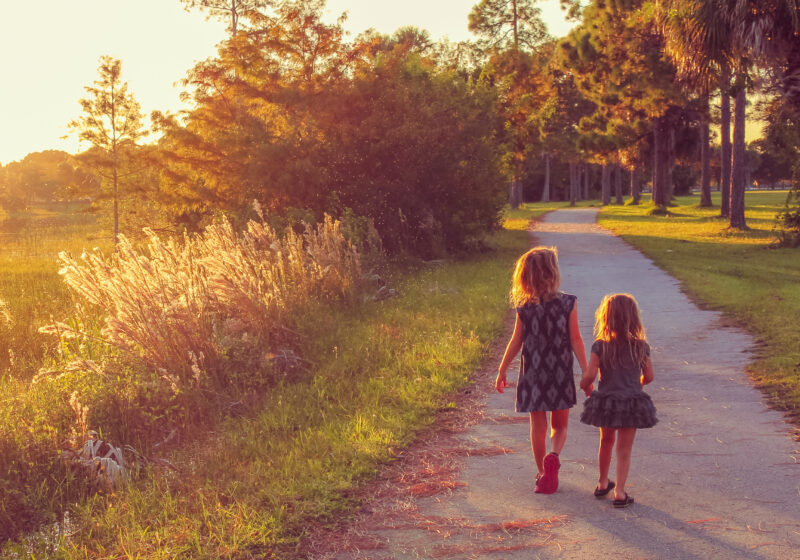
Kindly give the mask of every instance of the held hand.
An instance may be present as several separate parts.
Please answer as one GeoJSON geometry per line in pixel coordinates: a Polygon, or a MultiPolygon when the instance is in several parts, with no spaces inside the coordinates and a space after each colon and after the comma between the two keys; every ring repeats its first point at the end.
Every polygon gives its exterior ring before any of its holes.
{"type": "Polygon", "coordinates": [[[495,386],[496,390],[500,393],[504,393],[504,388],[507,387],[507,383],[506,376],[505,372],[499,372],[496,379],[495,386]]]}
{"type": "Polygon", "coordinates": [[[586,397],[589,397],[593,391],[593,384],[589,384],[588,386],[583,389],[586,397]]]}

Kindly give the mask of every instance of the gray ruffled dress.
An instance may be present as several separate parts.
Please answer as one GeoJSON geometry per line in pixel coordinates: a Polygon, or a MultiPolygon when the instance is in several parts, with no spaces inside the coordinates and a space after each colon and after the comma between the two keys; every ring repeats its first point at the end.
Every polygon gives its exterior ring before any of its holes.
{"type": "MultiPolygon", "coordinates": [[[[597,339],[592,346],[591,352],[600,357],[600,380],[597,388],[584,402],[584,407],[580,419],[582,423],[605,428],[649,428],[655,426],[658,421],[655,407],[650,397],[642,389],[640,379],[642,372],[641,365],[636,363],[631,355],[624,355],[619,364],[610,364],[603,358],[605,346],[611,343],[597,339]]],[[[644,343],[646,347],[646,355],[650,356],[650,347],[644,343]]]]}

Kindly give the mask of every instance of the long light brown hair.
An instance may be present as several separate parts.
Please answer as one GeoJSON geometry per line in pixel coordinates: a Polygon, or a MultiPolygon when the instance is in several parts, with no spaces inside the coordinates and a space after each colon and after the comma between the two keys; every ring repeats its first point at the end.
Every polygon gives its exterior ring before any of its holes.
{"type": "Polygon", "coordinates": [[[560,283],[560,273],[558,263],[557,251],[555,247],[544,247],[540,246],[532,249],[525,253],[517,260],[513,276],[510,300],[516,308],[531,302],[537,303],[551,299],[556,296],[560,283]]]}
{"type": "Polygon", "coordinates": [[[633,359],[634,363],[641,365],[647,357],[646,348],[646,333],[640,317],[639,309],[635,299],[631,294],[607,294],[596,311],[594,332],[596,340],[602,340],[609,343],[605,346],[603,358],[610,364],[618,365],[627,354],[633,359]]]}

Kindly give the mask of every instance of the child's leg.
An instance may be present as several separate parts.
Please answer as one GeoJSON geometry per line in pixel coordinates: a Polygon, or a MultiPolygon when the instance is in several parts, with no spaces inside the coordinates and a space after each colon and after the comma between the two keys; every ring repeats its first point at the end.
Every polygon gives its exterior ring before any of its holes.
{"type": "Polygon", "coordinates": [[[551,451],[557,454],[560,454],[566,441],[568,425],[569,409],[551,411],[551,431],[550,435],[551,441],[551,451]]]}
{"type": "Polygon", "coordinates": [[[546,454],[546,438],[548,427],[547,413],[543,411],[530,412],[530,430],[532,450],[539,474],[544,474],[544,458],[546,454]]]}
{"type": "Polygon", "coordinates": [[[566,436],[566,423],[568,410],[551,412],[552,431],[551,438],[554,453],[546,454],[546,438],[548,429],[546,412],[538,412],[532,413],[532,441],[534,453],[539,471],[535,493],[551,494],[558,490],[558,474],[560,463],[556,449],[560,451],[563,447],[566,436]]]}
{"type": "Polygon", "coordinates": [[[610,465],[615,439],[616,430],[612,428],[606,428],[600,427],[600,444],[598,454],[599,475],[598,486],[599,489],[604,489],[608,487],[610,465]]]}
{"type": "Polygon", "coordinates": [[[618,430],[618,438],[616,454],[617,465],[617,478],[615,492],[615,499],[624,499],[626,495],[625,491],[625,487],[630,465],[632,447],[636,432],[636,428],[622,428],[618,430]]]}

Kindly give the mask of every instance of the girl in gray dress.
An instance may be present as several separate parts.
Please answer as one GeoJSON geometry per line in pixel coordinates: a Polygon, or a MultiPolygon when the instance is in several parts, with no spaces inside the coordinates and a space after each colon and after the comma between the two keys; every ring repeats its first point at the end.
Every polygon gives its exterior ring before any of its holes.
{"type": "Polygon", "coordinates": [[[537,247],[522,255],[517,261],[512,283],[511,300],[516,309],[516,324],[498,372],[495,387],[501,394],[506,386],[506,371],[517,352],[522,351],[520,371],[516,393],[516,412],[530,413],[530,433],[532,449],[537,468],[535,493],[552,494],[558,487],[559,455],[564,445],[567,433],[569,408],[576,404],[576,394],[573,373],[573,352],[578,359],[583,372],[587,368],[584,346],[578,327],[576,296],[559,292],[560,275],[555,247],[537,247]],[[550,412],[550,431],[551,453],[546,454],[546,438],[548,430],[547,412],[550,412]]]}
{"type": "Polygon", "coordinates": [[[599,499],[614,491],[614,507],[627,507],[635,501],[624,490],[630,466],[631,452],[636,430],[640,428],[650,428],[657,423],[656,410],[649,396],[641,388],[653,380],[653,369],[650,357],[650,350],[635,298],[628,294],[606,295],[596,313],[595,336],[588,367],[581,379],[580,386],[587,396],[580,421],[600,428],[600,445],[598,454],[599,470],[599,482],[593,494],[599,499]],[[617,442],[617,478],[616,483],[608,478],[615,438],[617,442]],[[593,391],[593,385],[599,371],[600,378],[598,388],[593,391]]]}

